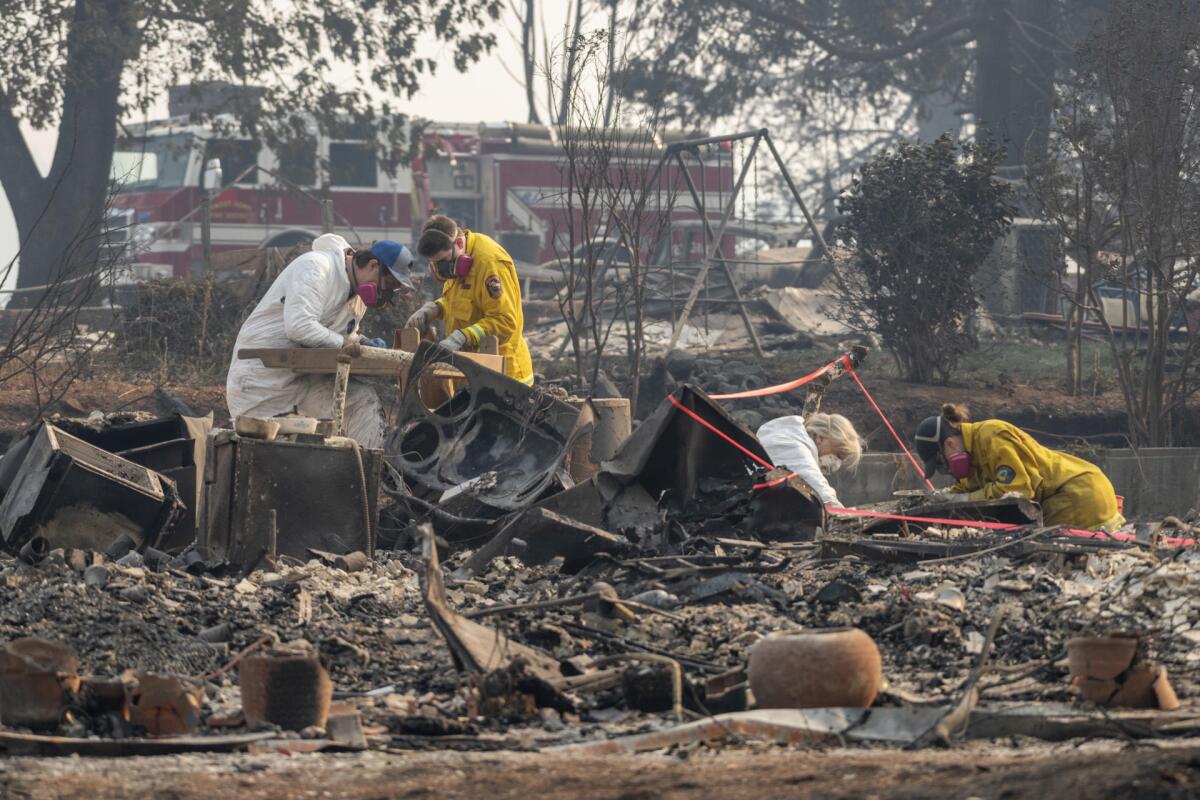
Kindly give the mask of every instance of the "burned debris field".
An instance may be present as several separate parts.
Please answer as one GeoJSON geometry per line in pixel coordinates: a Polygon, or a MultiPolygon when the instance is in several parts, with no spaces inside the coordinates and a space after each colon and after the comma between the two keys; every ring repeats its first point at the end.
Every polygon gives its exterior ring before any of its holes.
{"type": "Polygon", "coordinates": [[[1200,798],[1200,0],[410,0],[183,3],[154,0],[0,0],[0,627],[0,798],[620,798],[1200,798]]]}

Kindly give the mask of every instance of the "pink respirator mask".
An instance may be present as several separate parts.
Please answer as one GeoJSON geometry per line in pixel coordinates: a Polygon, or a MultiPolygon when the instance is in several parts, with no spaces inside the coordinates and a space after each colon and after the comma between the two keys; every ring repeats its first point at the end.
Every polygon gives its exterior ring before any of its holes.
{"type": "Polygon", "coordinates": [[[469,274],[473,264],[473,257],[463,253],[454,258],[446,259],[439,261],[430,261],[430,268],[435,278],[443,281],[465,277],[469,274]]]}
{"type": "Polygon", "coordinates": [[[380,290],[377,283],[372,282],[360,284],[356,289],[356,293],[366,306],[372,308],[376,308],[383,305],[388,305],[391,301],[394,295],[395,291],[391,289],[380,290]]]}
{"type": "Polygon", "coordinates": [[[951,476],[958,480],[962,480],[966,478],[970,475],[972,467],[972,460],[969,452],[964,451],[953,454],[946,459],[948,470],[951,476]]]}

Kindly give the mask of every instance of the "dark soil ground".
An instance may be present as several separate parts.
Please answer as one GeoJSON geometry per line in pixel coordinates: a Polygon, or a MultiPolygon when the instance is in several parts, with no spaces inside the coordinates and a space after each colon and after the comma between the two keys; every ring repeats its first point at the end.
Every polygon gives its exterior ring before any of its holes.
{"type": "MultiPolygon", "coordinates": [[[[874,352],[859,372],[866,386],[900,432],[907,432],[923,418],[937,412],[944,402],[967,403],[975,419],[1000,417],[1030,430],[1048,443],[1065,447],[1090,442],[1121,446],[1126,430],[1123,401],[1112,375],[1099,369],[1087,378],[1084,394],[1074,397],[1063,392],[1061,345],[1024,342],[993,343],[970,355],[947,386],[915,384],[899,379],[888,355],[874,352]]],[[[76,382],[61,400],[46,411],[67,416],[85,416],[92,411],[142,410],[160,414],[166,410],[154,393],[159,384],[202,414],[213,410],[217,426],[228,424],[223,385],[211,376],[195,381],[174,380],[164,383],[135,374],[118,362],[95,366],[90,377],[76,382]]],[[[896,450],[896,445],[857,386],[847,378],[831,385],[822,408],[848,415],[867,436],[871,450],[896,450]]],[[[39,407],[27,381],[15,380],[0,384],[0,447],[32,421],[39,407]]],[[[840,350],[829,344],[805,349],[778,353],[762,363],[769,380],[782,382],[807,373],[832,359],[840,350]]],[[[567,359],[554,364],[539,360],[537,369],[554,378],[570,371],[567,359]]],[[[1180,445],[1200,444],[1200,426],[1192,433],[1185,424],[1180,445]]],[[[716,358],[744,363],[751,354],[712,354],[716,358]]],[[[753,408],[756,401],[736,401],[730,408],[753,408]]],[[[802,402],[802,389],[793,398],[802,402]]]]}
{"type": "Polygon", "coordinates": [[[547,753],[415,753],[411,754],[182,756],[151,759],[11,759],[0,763],[0,795],[9,798],[88,798],[102,800],[133,797],[210,798],[385,798],[575,798],[579,800],[715,797],[760,800],[769,798],[1039,798],[1173,800],[1200,796],[1200,742],[1163,749],[1112,744],[1042,746],[1026,749],[973,746],[949,751],[835,750],[826,752],[775,748],[694,749],[673,755],[586,757],[547,753]]]}

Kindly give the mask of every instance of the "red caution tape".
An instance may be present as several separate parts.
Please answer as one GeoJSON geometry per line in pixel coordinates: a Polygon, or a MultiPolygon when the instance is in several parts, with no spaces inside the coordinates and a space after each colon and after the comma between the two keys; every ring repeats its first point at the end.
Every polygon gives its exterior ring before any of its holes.
{"type": "MultiPolygon", "coordinates": [[[[1029,530],[1032,526],[995,522],[913,516],[856,509],[849,509],[831,506],[826,506],[826,512],[836,515],[917,522],[921,523],[1003,531],[1029,530]]],[[[1119,532],[1111,532],[1064,528],[1057,532],[1071,537],[1124,542],[1136,542],[1137,538],[1134,534],[1119,532]]],[[[1171,547],[1181,547],[1194,546],[1197,540],[1178,537],[1160,537],[1159,543],[1171,547]]]]}
{"type": "MultiPolygon", "coordinates": [[[[1136,542],[1137,538],[1133,533],[1096,531],[1077,529],[1064,529],[1062,533],[1069,536],[1092,539],[1107,539],[1122,542],[1136,542]]],[[[1197,539],[1187,539],[1180,537],[1159,537],[1158,543],[1174,548],[1196,546],[1197,539]]]]}
{"type": "Polygon", "coordinates": [[[785,482],[796,475],[790,471],[788,474],[778,478],[753,485],[752,490],[756,491],[777,486],[785,482]]]}
{"type": "Polygon", "coordinates": [[[719,400],[729,400],[762,397],[791,391],[812,381],[824,374],[837,362],[835,361],[808,375],[783,384],[769,386],[758,389],[734,393],[714,395],[709,395],[710,399],[719,400]]]}
{"type": "Polygon", "coordinates": [[[674,406],[736,448],[748,457],[769,470],[774,469],[773,465],[734,440],[678,401],[673,394],[667,396],[674,406]]]}
{"type": "Polygon", "coordinates": [[[926,484],[931,491],[935,491],[933,484],[925,475],[924,469],[916,460],[897,433],[892,425],[880,407],[873,398],[857,375],[848,356],[843,356],[843,363],[845,368],[855,381],[865,396],[912,464],[917,473],[926,484]]]}

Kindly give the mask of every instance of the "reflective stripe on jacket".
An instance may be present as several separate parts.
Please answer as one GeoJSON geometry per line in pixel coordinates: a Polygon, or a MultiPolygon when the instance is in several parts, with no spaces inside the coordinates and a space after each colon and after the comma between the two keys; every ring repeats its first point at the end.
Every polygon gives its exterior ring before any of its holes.
{"type": "Polygon", "coordinates": [[[1121,523],[1112,484],[1096,465],[1077,457],[1045,447],[1015,425],[999,420],[986,420],[978,423],[962,423],[962,432],[965,448],[972,456],[972,474],[950,488],[953,492],[968,492],[972,500],[998,499],[1012,491],[1042,504],[1046,524],[1092,529],[1121,523]]]}
{"type": "Polygon", "coordinates": [[[528,384],[533,382],[533,368],[527,344],[523,336],[523,317],[520,288],[515,266],[510,256],[496,241],[485,235],[464,230],[466,241],[465,250],[474,260],[468,276],[443,282],[443,296],[436,301],[441,308],[447,335],[457,330],[464,331],[469,349],[476,349],[482,336],[493,335],[498,338],[500,355],[505,356],[505,372],[511,377],[528,384]]]}

